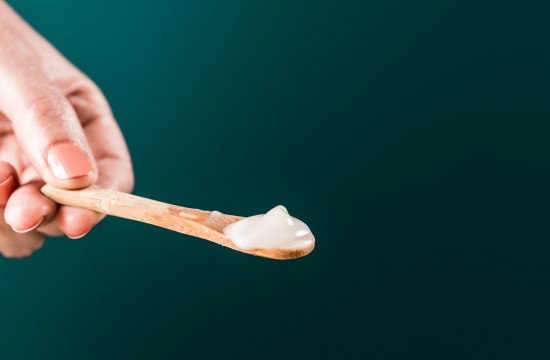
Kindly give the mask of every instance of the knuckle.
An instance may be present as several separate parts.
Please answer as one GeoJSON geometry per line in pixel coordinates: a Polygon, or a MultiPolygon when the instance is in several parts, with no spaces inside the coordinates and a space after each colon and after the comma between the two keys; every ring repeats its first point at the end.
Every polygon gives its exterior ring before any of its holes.
{"type": "MultiPolygon", "coordinates": [[[[40,126],[45,131],[51,131],[55,132],[60,126],[65,126],[74,117],[73,110],[68,102],[58,89],[54,88],[53,85],[42,85],[44,88],[38,91],[40,95],[29,100],[25,105],[26,118],[32,119],[32,124],[40,126]],[[52,121],[52,119],[56,119],[56,121],[52,121]]],[[[37,88],[41,86],[37,84],[37,88]]]]}
{"type": "Polygon", "coordinates": [[[63,105],[63,100],[59,93],[51,86],[47,86],[47,89],[40,89],[43,91],[39,91],[42,95],[30,99],[25,106],[25,108],[32,116],[40,118],[43,117],[49,117],[59,112],[63,105]]]}

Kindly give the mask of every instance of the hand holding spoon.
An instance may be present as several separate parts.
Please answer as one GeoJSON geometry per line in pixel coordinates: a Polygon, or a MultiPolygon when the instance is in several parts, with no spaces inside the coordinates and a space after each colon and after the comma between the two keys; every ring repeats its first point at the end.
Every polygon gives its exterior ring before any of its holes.
{"type": "Polygon", "coordinates": [[[315,241],[307,225],[296,219],[289,216],[284,207],[278,206],[266,214],[247,218],[225,214],[215,211],[211,212],[172,205],[94,185],[80,190],[65,190],[46,185],[40,190],[43,194],[57,203],[82,208],[158,226],[189,235],[205,239],[241,252],[273,259],[292,259],[307,255],[314,249],[315,241]]]}

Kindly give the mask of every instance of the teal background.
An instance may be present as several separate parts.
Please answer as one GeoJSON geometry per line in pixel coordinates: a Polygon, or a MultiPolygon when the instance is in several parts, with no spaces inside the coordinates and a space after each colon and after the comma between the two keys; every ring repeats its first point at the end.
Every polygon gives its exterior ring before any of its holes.
{"type": "Polygon", "coordinates": [[[134,161],[136,180],[135,194],[179,205],[250,217],[280,204],[309,225],[318,239],[315,251],[303,259],[281,262],[244,255],[205,241],[139,223],[109,217],[82,240],[52,239],[30,259],[0,261],[0,359],[173,359],[192,358],[291,359],[327,358],[332,359],[547,359],[550,354],[550,265],[549,190],[550,2],[416,1],[244,1],[14,0],[9,3],[105,91],[127,140],[134,161]]]}

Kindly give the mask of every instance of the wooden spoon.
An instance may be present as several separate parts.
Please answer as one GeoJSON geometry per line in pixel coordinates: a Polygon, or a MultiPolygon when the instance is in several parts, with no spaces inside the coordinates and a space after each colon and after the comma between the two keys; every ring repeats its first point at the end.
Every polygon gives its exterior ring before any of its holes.
{"type": "Polygon", "coordinates": [[[147,223],[211,241],[238,251],[253,255],[276,259],[291,259],[301,257],[310,253],[314,247],[314,242],[308,247],[296,249],[283,249],[273,248],[265,249],[241,250],[223,233],[223,229],[228,225],[245,218],[240,216],[226,215],[216,211],[212,212],[176,206],[94,185],[80,190],[63,190],[46,184],[41,190],[44,195],[57,203],[95,211],[115,216],[147,223]]]}

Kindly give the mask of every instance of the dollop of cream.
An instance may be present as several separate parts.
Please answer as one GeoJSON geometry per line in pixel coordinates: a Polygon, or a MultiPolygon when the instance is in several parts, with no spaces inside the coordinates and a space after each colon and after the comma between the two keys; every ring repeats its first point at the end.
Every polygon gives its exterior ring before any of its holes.
{"type": "Polygon", "coordinates": [[[223,231],[237,247],[243,250],[250,250],[260,248],[274,248],[283,249],[304,248],[311,245],[315,241],[314,237],[309,228],[305,223],[289,215],[285,207],[280,205],[274,208],[264,215],[258,215],[246,218],[225,227],[223,231]]]}

